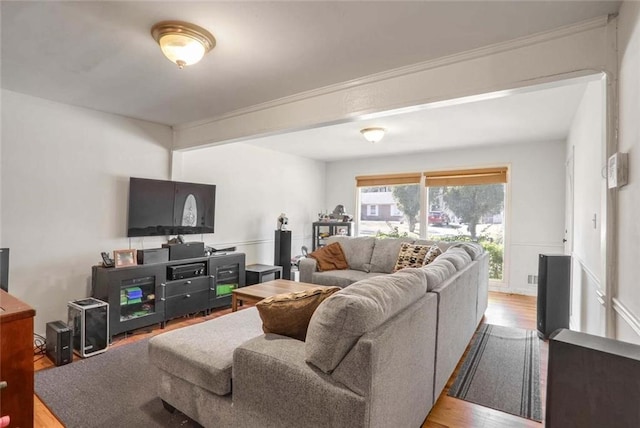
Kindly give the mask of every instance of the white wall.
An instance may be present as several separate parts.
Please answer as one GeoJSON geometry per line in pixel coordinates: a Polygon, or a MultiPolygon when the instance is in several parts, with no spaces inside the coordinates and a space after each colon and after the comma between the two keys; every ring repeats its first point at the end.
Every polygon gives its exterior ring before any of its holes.
{"type": "Polygon", "coordinates": [[[289,220],[288,228],[292,231],[292,256],[300,254],[302,244],[311,249],[311,223],[317,220],[317,214],[325,209],[325,163],[269,150],[242,143],[236,143],[183,152],[174,157],[174,179],[217,184],[215,233],[204,235],[207,244],[217,248],[236,246],[238,251],[246,252],[247,263],[274,264],[274,233],[279,215],[284,212],[289,220]]]}
{"type": "Polygon", "coordinates": [[[640,144],[640,78],[640,6],[638,2],[625,1],[621,7],[618,19],[619,101],[619,151],[629,153],[629,184],[619,190],[619,195],[617,263],[618,277],[617,293],[614,293],[614,308],[616,312],[617,339],[640,344],[640,223],[638,219],[640,204],[640,144]]]}
{"type": "Polygon", "coordinates": [[[163,179],[169,179],[170,152],[172,133],[169,127],[70,106],[2,90],[2,137],[1,182],[2,214],[1,218],[2,244],[11,248],[9,292],[36,308],[35,332],[44,333],[46,322],[67,318],[67,302],[90,295],[91,266],[101,261],[100,252],[132,247],[137,248],[159,246],[159,240],[126,239],[126,224],[128,197],[128,177],[133,176],[163,179]]]}
{"type": "Polygon", "coordinates": [[[339,203],[345,205],[346,212],[355,212],[356,193],[355,176],[361,175],[399,172],[421,172],[429,170],[466,168],[499,165],[508,165],[510,169],[510,183],[508,191],[510,213],[505,257],[509,259],[509,269],[506,273],[506,286],[500,287],[501,291],[525,294],[537,294],[537,286],[527,284],[527,275],[537,275],[539,253],[561,253],[564,227],[565,142],[541,142],[536,143],[420,153],[400,156],[334,162],[327,164],[327,206],[334,206],[339,203]]]}
{"type": "Polygon", "coordinates": [[[567,142],[567,159],[573,152],[574,159],[573,178],[573,216],[572,287],[571,326],[579,331],[605,336],[605,307],[603,297],[605,293],[602,249],[603,205],[606,192],[606,180],[601,173],[605,160],[605,81],[589,82],[574,118],[567,142]]]}

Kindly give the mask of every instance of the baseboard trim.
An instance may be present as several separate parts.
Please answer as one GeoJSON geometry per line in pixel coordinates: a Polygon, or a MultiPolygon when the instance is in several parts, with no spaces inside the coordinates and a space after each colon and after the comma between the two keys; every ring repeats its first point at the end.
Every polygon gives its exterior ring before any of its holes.
{"type": "Polygon", "coordinates": [[[537,289],[527,288],[513,288],[501,286],[492,286],[490,283],[489,287],[489,291],[492,291],[504,293],[514,294],[530,296],[537,296],[537,289]]]}

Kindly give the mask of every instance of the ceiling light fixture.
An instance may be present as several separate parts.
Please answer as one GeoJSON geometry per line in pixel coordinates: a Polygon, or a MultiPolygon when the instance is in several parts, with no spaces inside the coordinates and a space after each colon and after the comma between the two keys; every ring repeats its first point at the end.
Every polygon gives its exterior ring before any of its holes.
{"type": "Polygon", "coordinates": [[[185,66],[194,64],[200,61],[204,55],[215,47],[216,41],[213,35],[203,28],[187,22],[179,21],[163,21],[154,25],[151,30],[151,34],[160,46],[163,53],[168,59],[176,64],[181,70],[185,66]]]}
{"type": "Polygon", "coordinates": [[[368,141],[372,143],[376,143],[382,140],[385,134],[385,129],[378,127],[372,127],[370,128],[365,128],[360,131],[364,138],[368,141]]]}

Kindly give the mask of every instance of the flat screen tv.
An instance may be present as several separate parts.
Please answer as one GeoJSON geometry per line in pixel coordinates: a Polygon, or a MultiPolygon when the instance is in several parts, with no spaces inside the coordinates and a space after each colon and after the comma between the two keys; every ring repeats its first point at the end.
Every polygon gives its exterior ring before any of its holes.
{"type": "Polygon", "coordinates": [[[194,234],[214,233],[216,185],[147,179],[131,177],[129,186],[128,237],[194,234]]]}

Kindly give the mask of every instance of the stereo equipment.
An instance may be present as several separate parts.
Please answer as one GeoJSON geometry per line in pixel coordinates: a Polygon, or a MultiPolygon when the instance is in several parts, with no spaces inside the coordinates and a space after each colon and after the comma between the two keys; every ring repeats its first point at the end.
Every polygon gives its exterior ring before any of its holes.
{"type": "Polygon", "coordinates": [[[156,248],[154,249],[147,249],[137,250],[137,264],[151,264],[167,262],[169,261],[169,248],[156,248]]]}
{"type": "Polygon", "coordinates": [[[634,344],[565,329],[561,329],[550,336],[549,343],[545,427],[554,428],[640,427],[640,412],[637,407],[640,400],[640,388],[637,383],[640,378],[640,346],[634,344]]]}
{"type": "Polygon", "coordinates": [[[167,268],[167,276],[169,280],[177,280],[203,276],[206,274],[206,262],[199,262],[190,264],[169,266],[167,268]]]}
{"type": "Polygon", "coordinates": [[[179,260],[193,258],[204,257],[204,242],[186,242],[184,243],[172,243],[162,244],[163,248],[169,248],[169,260],[179,260]]]}
{"type": "Polygon", "coordinates": [[[72,330],[72,342],[74,351],[82,357],[87,357],[101,353],[107,350],[109,339],[109,332],[108,315],[109,307],[107,303],[94,298],[84,299],[68,302],[68,325],[72,330]]]}
{"type": "Polygon", "coordinates": [[[289,280],[291,276],[291,230],[275,230],[275,247],[274,266],[282,266],[282,278],[289,280]]]}
{"type": "Polygon", "coordinates": [[[551,333],[560,328],[569,328],[570,306],[570,285],[571,257],[567,255],[549,255],[539,254],[537,315],[537,324],[538,336],[543,339],[547,339],[551,333]]]}
{"type": "Polygon", "coordinates": [[[72,362],[73,356],[73,349],[71,343],[71,329],[63,321],[57,320],[59,321],[48,322],[46,325],[46,355],[54,362],[57,367],[72,362]]]}

